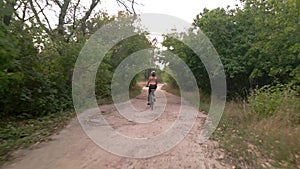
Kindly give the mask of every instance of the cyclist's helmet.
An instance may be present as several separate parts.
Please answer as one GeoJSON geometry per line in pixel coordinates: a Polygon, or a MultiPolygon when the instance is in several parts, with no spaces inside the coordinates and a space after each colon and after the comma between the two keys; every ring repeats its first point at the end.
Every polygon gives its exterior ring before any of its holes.
{"type": "Polygon", "coordinates": [[[151,74],[152,76],[156,76],[156,72],[154,71],[152,71],[151,74]]]}

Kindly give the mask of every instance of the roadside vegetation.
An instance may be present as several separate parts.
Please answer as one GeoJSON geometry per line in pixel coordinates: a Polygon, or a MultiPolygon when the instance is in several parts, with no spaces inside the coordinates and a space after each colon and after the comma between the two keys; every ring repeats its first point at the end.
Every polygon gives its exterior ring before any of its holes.
{"type": "MultiPolygon", "coordinates": [[[[291,169],[300,167],[300,148],[299,144],[300,138],[300,99],[296,91],[284,86],[266,86],[262,88],[255,90],[249,94],[247,100],[232,100],[227,102],[220,122],[216,130],[212,135],[211,139],[218,141],[220,145],[227,153],[225,160],[231,163],[238,168],[245,168],[249,167],[254,168],[284,168],[291,169]]],[[[209,99],[200,93],[201,97],[200,110],[207,112],[209,111],[209,99]]],[[[178,96],[180,95],[180,90],[167,82],[166,85],[161,89],[178,96]]]]}
{"type": "MultiPolygon", "coordinates": [[[[50,135],[58,131],[67,124],[70,119],[75,116],[72,100],[72,76],[75,62],[82,48],[87,40],[94,33],[105,24],[120,18],[125,18],[132,19],[128,12],[121,12],[116,16],[109,16],[104,12],[93,10],[100,4],[100,0],[92,1],[90,5],[83,7],[84,3],[80,1],[52,1],[48,3],[30,0],[26,1],[20,0],[12,1],[5,0],[0,2],[0,117],[0,165],[10,159],[14,151],[49,139],[50,135]],[[47,10],[51,11],[55,7],[57,14],[55,20],[57,21],[55,29],[48,21],[50,20],[49,16],[44,13],[47,10]]],[[[112,76],[115,69],[120,62],[126,57],[132,53],[142,49],[150,48],[152,45],[146,37],[146,33],[138,30],[132,26],[126,31],[133,32],[140,31],[137,35],[129,38],[119,43],[110,50],[104,58],[98,69],[96,80],[95,97],[97,98],[99,105],[111,103],[110,90],[112,76]]],[[[140,89],[136,84],[135,77],[130,85],[130,95],[133,97],[138,94],[140,89]]],[[[129,1],[127,5],[131,5],[129,1]]]]}
{"type": "Polygon", "coordinates": [[[264,87],[264,88],[253,91],[248,98],[248,104],[244,101],[232,101],[227,103],[223,116],[218,127],[213,136],[228,153],[228,160],[231,160],[234,164],[240,168],[244,168],[247,164],[255,168],[300,168],[300,148],[299,144],[300,140],[300,98],[297,96],[295,91],[285,87],[264,87]]]}
{"type": "Polygon", "coordinates": [[[24,148],[27,148],[33,145],[36,145],[44,141],[48,141],[53,133],[57,132],[64,127],[69,121],[69,120],[75,116],[75,113],[69,112],[58,112],[58,113],[46,115],[44,116],[32,118],[10,117],[6,119],[1,119],[0,124],[0,165],[12,159],[12,153],[17,150],[24,148]]]}
{"type": "MultiPolygon", "coordinates": [[[[200,109],[207,112],[209,108],[210,94],[211,90],[208,76],[205,67],[197,55],[181,41],[193,41],[196,33],[201,30],[210,40],[218,53],[224,66],[227,84],[227,103],[224,114],[218,127],[213,136],[227,152],[227,156],[239,169],[249,165],[255,168],[300,168],[300,133],[300,86],[300,25],[299,0],[240,0],[245,6],[225,9],[220,8],[212,10],[205,9],[202,13],[196,16],[192,27],[188,33],[176,32],[164,35],[164,40],[162,44],[167,49],[159,53],[161,63],[167,63],[170,57],[166,51],[170,52],[178,56],[188,65],[195,77],[200,90],[201,100],[200,109]]],[[[0,3],[0,154],[0,165],[12,158],[13,151],[47,140],[49,136],[65,126],[71,118],[75,116],[72,101],[72,74],[76,60],[86,41],[100,28],[107,23],[117,20],[121,17],[132,19],[130,12],[121,12],[116,16],[110,16],[106,13],[93,11],[100,1],[94,0],[86,7],[79,1],[51,1],[52,5],[41,1],[3,0],[0,3]],[[51,10],[54,5],[57,10],[56,26],[50,25],[48,16],[43,12],[47,9],[51,10]]],[[[105,56],[98,69],[96,81],[95,94],[99,105],[111,103],[111,80],[118,65],[129,55],[140,50],[153,48],[155,41],[150,42],[147,37],[148,33],[128,24],[129,28],[128,32],[139,32],[136,36],[125,39],[113,47],[105,56]]],[[[167,74],[158,72],[163,81],[169,84],[163,88],[172,94],[180,95],[175,80],[167,74]]],[[[132,81],[130,85],[130,98],[138,95],[140,91],[137,81],[147,78],[147,71],[138,74],[132,81]]],[[[179,65],[169,64],[170,69],[179,65]]],[[[131,4],[124,5],[128,11],[131,4]]],[[[125,26],[120,25],[121,32],[125,26]]],[[[181,72],[183,76],[187,72],[181,72]]]]}
{"type": "MultiPolygon", "coordinates": [[[[274,1],[242,0],[245,8],[205,10],[196,17],[193,23],[194,27],[187,33],[175,33],[166,35],[163,44],[167,50],[181,58],[189,66],[196,78],[200,92],[201,103],[199,108],[208,112],[210,90],[209,78],[204,65],[196,54],[183,42],[187,41],[192,42],[196,32],[200,30],[209,38],[219,55],[225,70],[227,85],[227,101],[224,113],[217,129],[214,133],[212,139],[217,140],[227,153],[227,160],[231,161],[238,169],[247,167],[256,168],[300,168],[300,143],[300,87],[300,60],[299,1],[293,0],[274,1]],[[200,106],[204,104],[206,108],[200,106]]],[[[164,88],[177,96],[179,91],[172,78],[166,74],[165,80],[169,85],[164,88]]],[[[159,59],[168,62],[168,53],[162,52],[163,57],[159,59]]],[[[167,66],[176,68],[176,62],[167,66]]],[[[180,72],[182,76],[186,72],[180,72]]]]}

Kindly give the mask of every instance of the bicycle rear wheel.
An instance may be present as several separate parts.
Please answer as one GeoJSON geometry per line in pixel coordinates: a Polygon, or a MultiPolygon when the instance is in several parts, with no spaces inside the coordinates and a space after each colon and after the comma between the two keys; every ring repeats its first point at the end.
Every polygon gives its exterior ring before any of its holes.
{"type": "Polygon", "coordinates": [[[150,99],[149,97],[150,105],[151,110],[153,110],[154,104],[154,99],[153,90],[150,94],[150,99]]]}

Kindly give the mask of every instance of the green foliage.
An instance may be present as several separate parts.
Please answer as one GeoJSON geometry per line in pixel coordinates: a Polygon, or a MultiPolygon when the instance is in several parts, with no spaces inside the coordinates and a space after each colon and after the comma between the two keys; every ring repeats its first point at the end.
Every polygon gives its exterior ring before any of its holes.
{"type": "MultiPolygon", "coordinates": [[[[152,47],[147,38],[146,39],[146,34],[142,33],[137,35],[130,37],[120,42],[113,47],[106,55],[103,60],[98,69],[96,80],[96,95],[98,99],[105,99],[103,100],[110,99],[111,101],[111,84],[113,75],[116,76],[121,76],[117,73],[114,73],[121,62],[127,57],[136,52],[140,50],[147,49],[152,47]]],[[[137,87],[137,75],[131,81],[129,88],[130,91],[137,87]]],[[[130,71],[130,67],[135,66],[133,65],[141,63],[139,56],[134,60],[131,61],[136,63],[131,63],[127,66],[128,70],[126,71],[130,71]]],[[[120,90],[126,86],[122,84],[114,84],[116,88],[121,89],[118,91],[124,91],[127,89],[120,90]]],[[[122,79],[127,77],[122,76],[116,78],[122,79]]],[[[130,31],[134,32],[134,26],[130,31]]],[[[122,95],[125,93],[120,93],[118,94],[122,95]]]]}
{"type": "Polygon", "coordinates": [[[160,80],[161,78],[163,82],[166,83],[169,89],[174,89],[172,88],[176,89],[179,89],[179,87],[177,83],[173,77],[169,74],[165,72],[163,72],[162,74],[161,72],[160,80]]]}
{"type": "MultiPolygon", "coordinates": [[[[1,104],[0,115],[4,116],[21,115],[25,117],[30,117],[52,113],[69,108],[71,103],[68,94],[69,89],[66,89],[65,84],[65,78],[59,73],[64,71],[62,70],[49,70],[56,65],[55,59],[48,59],[44,56],[49,52],[48,49],[44,49],[42,53],[39,53],[36,45],[34,44],[33,39],[36,33],[34,27],[29,27],[19,28],[23,24],[19,22],[13,22],[10,27],[6,27],[6,29],[1,29],[1,34],[5,36],[1,40],[1,44],[6,44],[1,46],[1,60],[4,60],[4,64],[1,64],[1,71],[0,75],[1,83],[1,92],[0,100],[1,104]]],[[[59,62],[59,64],[64,64],[63,62],[59,62]]],[[[66,65],[61,65],[62,67],[66,67],[66,65]]]]}
{"type": "MultiPolygon", "coordinates": [[[[186,78],[188,69],[187,71],[183,69],[181,64],[180,59],[185,62],[185,63],[191,70],[198,83],[198,86],[200,86],[202,91],[209,93],[211,88],[210,89],[210,84],[207,72],[204,65],[201,61],[199,57],[184,43],[175,38],[174,36],[179,36],[176,34],[174,35],[166,35],[163,43],[161,44],[166,47],[168,48],[167,52],[163,51],[161,55],[165,56],[160,58],[162,63],[168,63],[168,67],[171,71],[174,70],[180,70],[182,71],[172,72],[176,79],[180,81],[185,83],[184,87],[186,88],[182,90],[191,90],[193,89],[192,84],[192,82],[186,81],[183,80],[189,78],[186,78]],[[178,56],[179,58],[174,57],[174,55],[178,56]]],[[[192,36],[186,35],[186,34],[182,36],[183,41],[189,41],[192,36]]],[[[171,84],[177,84],[171,81],[175,80],[171,78],[172,79],[166,80],[171,82],[171,84]]],[[[177,86],[172,86],[175,87],[177,86]]]]}
{"type": "MultiPolygon", "coordinates": [[[[11,116],[17,116],[25,118],[32,118],[36,116],[41,116],[66,110],[72,108],[71,94],[72,74],[75,62],[87,38],[105,24],[117,18],[115,17],[110,17],[105,14],[98,14],[87,23],[87,29],[90,34],[84,36],[77,30],[72,30],[72,37],[66,38],[58,35],[55,29],[51,34],[51,39],[42,27],[30,26],[18,20],[12,20],[11,24],[7,26],[0,21],[0,80],[0,117],[11,116]]],[[[110,99],[110,89],[112,76],[115,69],[122,60],[129,55],[139,50],[151,47],[145,36],[142,32],[140,35],[128,39],[116,45],[107,55],[98,70],[96,85],[96,95],[98,99],[110,99]]],[[[135,78],[129,87],[134,88],[136,84],[135,78]]],[[[31,25],[35,25],[34,20],[30,20],[31,25]]],[[[135,31],[133,25],[131,31],[135,31]]],[[[122,16],[127,16],[123,13],[122,16]]]]}
{"type": "MultiPolygon", "coordinates": [[[[272,116],[282,110],[281,109],[281,108],[287,105],[291,106],[292,109],[294,105],[296,104],[292,102],[298,100],[296,99],[292,101],[289,101],[289,99],[293,99],[294,96],[295,98],[296,92],[288,87],[280,85],[277,86],[265,86],[261,88],[254,91],[249,97],[248,102],[249,100],[249,105],[254,114],[255,112],[259,117],[264,118],[272,116]]],[[[294,119],[295,121],[299,121],[300,119],[294,119]]],[[[284,112],[287,113],[289,112],[284,112]]]]}
{"type": "MultiPolygon", "coordinates": [[[[227,103],[226,109],[218,128],[214,135],[214,139],[218,140],[225,149],[238,168],[245,168],[249,166],[253,168],[299,168],[300,155],[299,138],[300,121],[299,78],[300,53],[299,24],[299,0],[264,1],[260,0],[242,0],[245,5],[243,9],[239,8],[228,10],[223,9],[205,10],[195,18],[192,30],[187,33],[175,33],[165,36],[163,44],[167,49],[167,51],[177,55],[189,66],[196,78],[199,87],[204,94],[210,93],[210,88],[208,76],[203,64],[188,46],[176,39],[174,35],[184,42],[191,41],[199,29],[208,37],[217,51],[224,66],[227,83],[228,97],[235,100],[242,98],[242,102],[227,103]]],[[[165,51],[161,59],[167,62],[171,57],[165,51]]],[[[177,62],[173,62],[169,67],[175,67],[177,62]]]]}
{"type": "Polygon", "coordinates": [[[270,165],[274,168],[295,168],[299,167],[299,155],[300,149],[299,145],[300,137],[299,133],[300,125],[300,100],[295,91],[286,86],[264,86],[263,88],[255,90],[249,97],[249,105],[245,102],[236,103],[234,102],[227,104],[226,109],[220,122],[218,128],[214,134],[214,138],[220,142],[222,147],[224,147],[230,156],[234,158],[235,162],[239,167],[243,168],[249,164],[255,168],[261,167],[264,168],[268,165],[270,165]]]}
{"type": "MultiPolygon", "coordinates": [[[[64,36],[59,36],[55,28],[51,33],[51,35],[40,26],[36,26],[35,19],[29,20],[30,24],[25,23],[13,17],[9,25],[0,22],[0,115],[1,119],[0,124],[0,163],[2,163],[10,157],[10,152],[16,149],[25,147],[44,140],[50,135],[64,124],[72,115],[68,113],[59,113],[72,111],[72,97],[71,93],[72,77],[75,62],[84,44],[89,37],[105,24],[117,18],[118,17],[110,17],[105,14],[99,14],[87,22],[87,34],[83,35],[79,30],[70,29],[70,37],[64,36]]],[[[111,91],[110,90],[113,73],[122,60],[129,55],[139,50],[152,47],[143,32],[138,35],[127,39],[116,45],[109,51],[98,69],[95,92],[97,98],[100,104],[109,103],[111,100],[111,91]]],[[[130,86],[130,96],[133,97],[139,93],[140,88],[136,86],[136,81],[134,78],[130,86]]],[[[131,31],[137,30],[132,26],[131,31]]]]}
{"type": "Polygon", "coordinates": [[[72,113],[63,113],[59,112],[59,113],[49,115],[37,118],[36,119],[24,120],[15,119],[15,118],[6,119],[6,121],[1,120],[0,123],[0,165],[5,162],[11,158],[10,152],[16,149],[27,147],[35,143],[50,139],[48,137],[59,129],[65,126],[65,124],[75,115],[72,113]]]}
{"type": "MultiPolygon", "coordinates": [[[[254,88],[266,85],[289,84],[295,87],[299,85],[299,70],[300,60],[299,55],[300,51],[299,26],[299,9],[295,6],[296,0],[267,1],[251,0],[244,0],[245,5],[243,10],[239,8],[231,10],[227,10],[219,8],[210,11],[206,9],[195,18],[193,31],[183,34],[175,35],[185,41],[190,41],[195,35],[193,32],[200,30],[208,37],[217,51],[224,66],[227,83],[228,94],[229,98],[238,97],[246,98],[250,90],[254,88]]],[[[167,35],[163,44],[171,52],[177,55],[186,62],[196,77],[199,86],[203,92],[208,93],[210,92],[209,80],[203,64],[191,50],[181,42],[172,37],[172,35],[167,35]]]]}
{"type": "Polygon", "coordinates": [[[244,95],[244,90],[250,87],[249,80],[245,77],[249,76],[248,69],[251,69],[251,65],[249,65],[248,60],[245,55],[249,47],[253,37],[253,32],[246,31],[252,23],[244,23],[250,19],[246,18],[241,18],[241,24],[237,19],[240,11],[233,11],[235,10],[228,11],[219,8],[211,11],[205,9],[203,13],[199,14],[194,22],[194,25],[202,30],[211,41],[217,51],[224,66],[227,81],[228,95],[231,96],[244,95]]]}

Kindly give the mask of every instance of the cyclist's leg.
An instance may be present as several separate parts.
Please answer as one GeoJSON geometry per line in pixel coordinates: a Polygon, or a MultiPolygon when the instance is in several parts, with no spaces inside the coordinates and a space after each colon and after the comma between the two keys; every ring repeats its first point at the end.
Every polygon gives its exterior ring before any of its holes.
{"type": "Polygon", "coordinates": [[[155,92],[157,88],[157,85],[152,85],[151,87],[153,94],[153,101],[156,102],[155,96],[155,92]]]}
{"type": "Polygon", "coordinates": [[[147,105],[150,105],[150,98],[151,88],[151,84],[148,89],[148,95],[147,99],[148,97],[148,101],[147,105]]]}
{"type": "MultiPolygon", "coordinates": [[[[150,98],[150,94],[154,88],[155,89],[156,89],[155,85],[151,85],[150,83],[148,93],[148,104],[149,106],[150,98]]],[[[154,90],[153,92],[153,97],[154,95],[154,90]]]]}
{"type": "Polygon", "coordinates": [[[153,96],[155,96],[155,92],[157,88],[157,85],[154,85],[153,87],[154,91],[153,92],[153,96]]]}

